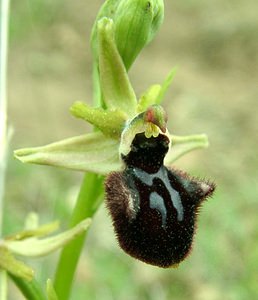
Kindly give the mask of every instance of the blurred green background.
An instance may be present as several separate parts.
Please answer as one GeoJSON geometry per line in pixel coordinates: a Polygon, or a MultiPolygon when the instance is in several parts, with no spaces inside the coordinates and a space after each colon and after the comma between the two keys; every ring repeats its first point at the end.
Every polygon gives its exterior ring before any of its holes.
{"type": "MultiPolygon", "coordinates": [[[[91,227],[85,251],[80,260],[72,299],[111,300],[186,300],[243,300],[258,299],[258,160],[257,156],[258,138],[258,2],[254,0],[173,1],[165,0],[165,20],[157,37],[140,55],[130,71],[130,77],[139,96],[151,84],[161,82],[173,66],[178,65],[178,71],[172,87],[167,94],[165,104],[169,117],[169,128],[172,133],[180,135],[206,132],[210,140],[210,148],[194,152],[177,161],[176,166],[196,176],[209,178],[217,183],[217,190],[213,198],[204,204],[201,213],[193,250],[189,258],[176,269],[165,270],[143,264],[129,257],[120,250],[115,239],[110,219],[103,205],[98,212],[91,227]]],[[[67,108],[76,100],[91,102],[92,95],[91,76],[90,30],[97,12],[103,1],[75,0],[12,0],[10,26],[9,83],[9,124],[15,129],[10,149],[39,145],[91,131],[88,125],[71,117],[67,108]]],[[[62,228],[66,227],[83,174],[34,165],[23,165],[13,159],[10,152],[7,177],[5,221],[5,234],[21,229],[27,212],[34,211],[39,212],[41,224],[56,219],[62,220],[62,228]]],[[[56,253],[47,258],[27,261],[37,269],[37,278],[43,282],[54,273],[53,265],[58,257],[56,253]]],[[[23,298],[11,283],[11,299],[19,300],[23,298]]]]}

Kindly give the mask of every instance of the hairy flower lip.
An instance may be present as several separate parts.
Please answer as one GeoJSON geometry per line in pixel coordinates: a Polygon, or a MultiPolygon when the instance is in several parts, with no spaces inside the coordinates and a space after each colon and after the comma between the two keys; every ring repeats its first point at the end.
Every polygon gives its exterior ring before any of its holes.
{"type": "Polygon", "coordinates": [[[122,172],[115,172],[110,174],[106,180],[106,204],[113,221],[114,228],[120,245],[125,252],[133,257],[149,264],[165,268],[172,267],[178,264],[187,257],[191,249],[196,226],[196,219],[202,202],[213,193],[215,186],[212,182],[192,178],[185,172],[169,168],[164,165],[164,159],[169,148],[169,140],[166,136],[161,134],[157,137],[147,138],[144,133],[135,135],[131,145],[131,150],[127,155],[122,157],[124,164],[124,168],[122,172]]]}

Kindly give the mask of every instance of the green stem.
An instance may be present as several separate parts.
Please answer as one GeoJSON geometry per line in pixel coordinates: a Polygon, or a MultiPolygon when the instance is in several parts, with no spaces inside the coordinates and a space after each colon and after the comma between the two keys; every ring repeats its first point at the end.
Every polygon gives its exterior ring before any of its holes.
{"type": "MultiPolygon", "coordinates": [[[[8,34],[9,12],[9,0],[0,0],[0,238],[2,234],[4,203],[4,197],[5,175],[6,164],[7,132],[7,63],[8,41],[8,34]]],[[[5,270],[0,270],[0,300],[7,300],[7,274],[5,270]]]]}
{"type": "Polygon", "coordinates": [[[7,62],[8,40],[8,34],[9,12],[9,0],[0,0],[0,61],[0,237],[2,233],[3,215],[3,207],[4,185],[5,179],[6,159],[7,137],[7,62]]]}
{"type": "Polygon", "coordinates": [[[1,270],[0,273],[0,283],[1,281],[0,290],[0,300],[7,300],[7,272],[3,270],[1,270]]]}
{"type": "Polygon", "coordinates": [[[20,290],[25,297],[26,299],[33,300],[46,300],[46,297],[41,288],[38,282],[34,279],[30,282],[15,276],[9,273],[9,276],[20,290]]]}
{"type": "MultiPolygon", "coordinates": [[[[81,235],[66,246],[62,250],[56,272],[55,282],[54,283],[55,289],[59,299],[64,300],[70,299],[69,297],[77,264],[86,238],[87,232],[86,234],[81,235]]],[[[74,210],[71,218],[70,227],[72,227],[79,223],[82,220],[89,217],[93,217],[101,202],[101,195],[103,191],[102,185],[103,177],[96,174],[90,173],[86,173],[84,178],[82,184],[74,210]]]]}

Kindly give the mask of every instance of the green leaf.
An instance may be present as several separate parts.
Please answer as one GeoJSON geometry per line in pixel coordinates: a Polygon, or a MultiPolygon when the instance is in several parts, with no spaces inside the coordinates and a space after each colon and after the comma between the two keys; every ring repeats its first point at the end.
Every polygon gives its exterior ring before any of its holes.
{"type": "Polygon", "coordinates": [[[165,158],[165,165],[169,166],[172,163],[179,158],[187,153],[192,151],[196,149],[205,148],[207,148],[209,144],[207,136],[204,134],[200,134],[198,135],[182,136],[178,136],[172,135],[171,137],[172,145],[168,153],[165,158]]]}
{"type": "Polygon", "coordinates": [[[11,252],[22,256],[31,257],[35,257],[44,256],[48,254],[61,248],[79,235],[86,231],[91,223],[91,219],[87,218],[89,219],[84,220],[72,228],[68,230],[54,236],[46,238],[41,239],[35,238],[29,238],[24,240],[18,241],[13,241],[5,240],[4,244],[11,252]]]}
{"type": "Polygon", "coordinates": [[[99,56],[99,68],[101,88],[103,96],[104,101],[108,109],[118,109],[124,111],[128,116],[132,116],[135,114],[137,102],[135,94],[128,77],[125,67],[117,49],[114,37],[114,25],[112,20],[107,18],[102,18],[98,23],[98,34],[99,56]]]}
{"type": "Polygon", "coordinates": [[[43,292],[39,283],[34,277],[33,280],[29,281],[23,279],[10,273],[9,272],[9,276],[22,293],[24,295],[24,299],[33,300],[46,300],[46,298],[44,292],[43,292]]]}
{"type": "Polygon", "coordinates": [[[14,240],[19,241],[17,240],[22,240],[27,239],[31,237],[38,237],[45,236],[55,231],[59,228],[59,221],[56,221],[51,223],[43,225],[37,228],[29,230],[25,230],[6,237],[5,236],[5,240],[10,240],[8,241],[14,240]]]}
{"type": "Polygon", "coordinates": [[[66,168],[78,171],[88,171],[105,175],[112,171],[115,171],[121,169],[121,163],[119,160],[118,150],[119,146],[119,142],[106,136],[99,132],[96,132],[84,135],[67,139],[44,146],[40,147],[20,149],[15,151],[14,154],[16,158],[25,163],[31,163],[55,166],[66,168]]]}
{"type": "Polygon", "coordinates": [[[12,274],[25,280],[30,281],[33,279],[34,273],[33,269],[28,266],[15,258],[7,247],[3,244],[0,247],[0,269],[6,270],[7,272],[12,274]]]}
{"type": "Polygon", "coordinates": [[[105,134],[113,138],[119,138],[120,136],[126,121],[126,115],[122,111],[116,110],[105,110],[101,108],[93,108],[89,106],[82,102],[75,102],[70,109],[71,112],[75,117],[80,118],[90,123],[96,127],[100,130],[105,134]]]}
{"type": "Polygon", "coordinates": [[[53,285],[51,280],[49,278],[47,281],[47,294],[48,300],[58,300],[58,298],[53,285]]]}

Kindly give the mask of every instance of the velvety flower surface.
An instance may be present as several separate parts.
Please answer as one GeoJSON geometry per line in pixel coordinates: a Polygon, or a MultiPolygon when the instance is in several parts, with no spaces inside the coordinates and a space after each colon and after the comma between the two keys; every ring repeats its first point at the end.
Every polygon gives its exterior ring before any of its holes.
{"type": "Polygon", "coordinates": [[[169,144],[169,140],[165,135],[160,134],[156,137],[146,138],[145,133],[139,133],[135,137],[132,143],[130,152],[122,158],[125,164],[125,169],[121,172],[114,172],[106,178],[106,202],[112,218],[115,230],[120,246],[129,254],[147,263],[162,267],[170,267],[176,265],[186,257],[190,250],[196,225],[196,219],[199,208],[203,200],[212,194],[214,188],[214,184],[189,177],[186,173],[165,167],[163,163],[164,157],[168,150],[169,144]]]}

